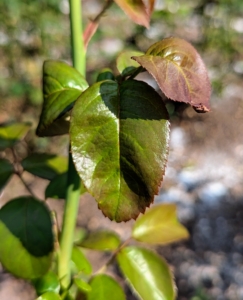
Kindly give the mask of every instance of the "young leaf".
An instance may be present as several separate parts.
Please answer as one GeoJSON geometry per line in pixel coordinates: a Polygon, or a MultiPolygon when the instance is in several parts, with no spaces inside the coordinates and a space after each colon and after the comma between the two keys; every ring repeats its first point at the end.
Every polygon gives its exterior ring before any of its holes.
{"type": "Polygon", "coordinates": [[[102,230],[103,231],[90,232],[86,238],[80,243],[79,242],[79,246],[86,248],[105,251],[106,250],[114,250],[118,248],[120,244],[120,239],[118,235],[112,231],[102,230]]]}
{"type": "Polygon", "coordinates": [[[19,277],[27,279],[32,279],[40,277],[44,275],[50,267],[52,259],[53,243],[52,223],[50,213],[44,203],[37,200],[31,197],[21,197],[13,200],[4,205],[0,210],[0,238],[1,242],[0,253],[0,261],[5,268],[13,274],[19,277]]]}
{"type": "Polygon", "coordinates": [[[49,60],[44,62],[43,69],[43,90],[44,100],[42,112],[40,118],[39,124],[37,128],[37,136],[50,136],[64,134],[68,132],[69,124],[64,118],[60,118],[68,111],[72,108],[73,104],[80,95],[88,86],[88,84],[84,78],[77,70],[63,62],[59,61],[49,60]],[[56,121],[60,122],[59,126],[54,122],[56,121]]]}
{"type": "Polygon", "coordinates": [[[173,204],[164,204],[155,206],[147,211],[144,215],[139,217],[136,221],[133,227],[132,233],[132,237],[137,240],[143,242],[151,244],[166,244],[177,241],[181,239],[185,239],[189,237],[189,234],[186,228],[178,222],[176,215],[176,206],[173,204]]]}
{"type": "Polygon", "coordinates": [[[131,246],[123,249],[118,253],[117,258],[118,263],[121,270],[130,285],[140,297],[144,300],[174,300],[176,296],[176,293],[172,274],[165,260],[158,256],[158,255],[147,249],[140,248],[140,247],[131,246]]]}
{"type": "Polygon", "coordinates": [[[164,172],[168,150],[169,130],[169,124],[167,111],[160,97],[153,88],[143,82],[132,80],[127,80],[120,85],[113,81],[98,82],[89,88],[80,96],[75,105],[72,114],[70,132],[73,161],[84,185],[97,201],[102,212],[111,219],[120,222],[135,218],[149,206],[158,191],[164,172]]]}
{"type": "Polygon", "coordinates": [[[86,282],[83,280],[79,278],[74,278],[74,282],[80,291],[81,291],[85,293],[89,293],[92,289],[90,285],[86,282]]]}
{"type": "Polygon", "coordinates": [[[135,61],[130,58],[134,56],[139,56],[144,54],[143,52],[137,51],[125,51],[127,52],[122,52],[117,58],[116,62],[117,68],[120,74],[124,76],[127,76],[131,74],[131,72],[135,71],[140,65],[135,61]]]}
{"type": "Polygon", "coordinates": [[[72,253],[72,257],[71,259],[75,265],[78,271],[83,273],[89,275],[92,273],[92,267],[90,263],[85,256],[81,250],[77,247],[73,247],[72,253]]]}
{"type": "Polygon", "coordinates": [[[14,172],[14,170],[13,166],[8,160],[0,158],[0,193],[1,191],[7,183],[10,178],[14,172]]]}
{"type": "Polygon", "coordinates": [[[117,4],[132,20],[134,22],[137,24],[144,26],[148,28],[149,26],[150,16],[144,3],[142,0],[114,0],[117,4]]]}
{"type": "Polygon", "coordinates": [[[38,297],[36,300],[61,300],[61,297],[59,295],[54,292],[50,291],[47,292],[38,297]]]}
{"type": "Polygon", "coordinates": [[[52,180],[54,177],[67,171],[67,157],[52,155],[54,154],[34,153],[24,159],[21,163],[24,170],[42,178],[52,180]]]}
{"type": "Polygon", "coordinates": [[[134,56],[133,59],[139,63],[143,67],[154,77],[163,93],[172,100],[190,104],[198,112],[205,112],[209,111],[209,100],[211,92],[210,84],[206,68],[200,56],[196,50],[191,44],[184,40],[179,38],[167,38],[152,45],[147,51],[145,55],[139,56],[134,56]]]}
{"type": "Polygon", "coordinates": [[[46,292],[51,291],[55,293],[59,293],[60,289],[60,284],[57,276],[58,275],[51,271],[50,271],[47,273],[42,277],[34,281],[34,286],[37,294],[40,295],[46,292]]]}
{"type": "Polygon", "coordinates": [[[122,289],[116,280],[109,276],[104,274],[99,274],[101,275],[97,275],[91,279],[90,284],[92,290],[87,294],[87,300],[104,300],[111,299],[122,300],[126,300],[125,295],[122,289]]]}
{"type": "Polygon", "coordinates": [[[31,125],[30,123],[11,123],[9,124],[1,125],[0,128],[0,151],[13,146],[16,143],[23,139],[27,133],[30,129],[31,125]]]}

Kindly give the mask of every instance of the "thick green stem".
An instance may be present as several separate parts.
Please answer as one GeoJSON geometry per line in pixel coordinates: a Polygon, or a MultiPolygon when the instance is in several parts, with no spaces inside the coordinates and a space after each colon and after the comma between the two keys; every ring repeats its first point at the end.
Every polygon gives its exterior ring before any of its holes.
{"type": "MultiPolygon", "coordinates": [[[[81,182],[79,177],[74,166],[72,158],[71,153],[69,153],[69,162],[68,175],[67,190],[65,208],[60,242],[60,246],[58,258],[58,274],[63,289],[67,289],[69,287],[71,280],[70,263],[72,251],[73,244],[74,234],[78,212],[79,201],[80,195],[80,188],[81,182]]],[[[71,36],[72,50],[73,62],[73,66],[85,77],[85,68],[86,64],[85,57],[85,52],[83,40],[81,0],[70,0],[70,14],[71,36]]]]}

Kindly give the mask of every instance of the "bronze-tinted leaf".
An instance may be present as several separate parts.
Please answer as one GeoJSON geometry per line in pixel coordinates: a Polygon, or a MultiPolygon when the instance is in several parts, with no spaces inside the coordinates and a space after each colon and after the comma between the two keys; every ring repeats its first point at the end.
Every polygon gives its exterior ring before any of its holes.
{"type": "Polygon", "coordinates": [[[134,22],[140,25],[144,26],[148,28],[150,19],[147,9],[143,1],[141,0],[115,0],[115,1],[120,7],[132,20],[134,22]]]}
{"type": "Polygon", "coordinates": [[[198,112],[206,112],[210,110],[209,105],[209,100],[211,92],[210,84],[206,68],[202,59],[196,50],[191,44],[184,40],[179,38],[168,38],[152,45],[147,51],[145,55],[132,57],[154,77],[163,93],[172,100],[190,104],[198,112]]]}

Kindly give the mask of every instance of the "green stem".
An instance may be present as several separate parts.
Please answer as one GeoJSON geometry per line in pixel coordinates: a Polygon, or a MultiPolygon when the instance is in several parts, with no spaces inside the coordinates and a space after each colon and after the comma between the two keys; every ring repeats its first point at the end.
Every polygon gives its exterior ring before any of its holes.
{"type": "MultiPolygon", "coordinates": [[[[78,212],[79,201],[80,197],[80,190],[81,182],[74,165],[70,151],[69,154],[69,160],[68,175],[67,190],[64,214],[63,220],[62,231],[60,241],[60,246],[58,258],[58,274],[63,290],[68,289],[71,283],[71,279],[70,262],[72,253],[74,234],[78,212]]],[[[70,6],[70,15],[71,35],[71,39],[73,62],[73,66],[85,77],[86,60],[85,62],[85,52],[83,40],[82,19],[82,13],[81,0],[69,0],[70,6]]]]}

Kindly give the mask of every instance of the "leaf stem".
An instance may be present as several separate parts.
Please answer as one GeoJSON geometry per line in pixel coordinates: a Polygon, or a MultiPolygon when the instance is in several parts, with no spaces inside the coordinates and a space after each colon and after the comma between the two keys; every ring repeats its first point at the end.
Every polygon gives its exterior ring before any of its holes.
{"type": "MultiPolygon", "coordinates": [[[[70,263],[73,245],[74,233],[77,218],[80,195],[80,190],[81,182],[74,165],[70,151],[70,146],[69,148],[69,161],[68,174],[66,198],[60,243],[60,249],[58,255],[58,275],[61,283],[62,289],[66,290],[70,286],[71,280],[71,276],[70,263]]],[[[71,39],[73,65],[85,78],[86,63],[82,24],[82,8],[80,0],[69,0],[70,8],[70,17],[71,39]]]]}

